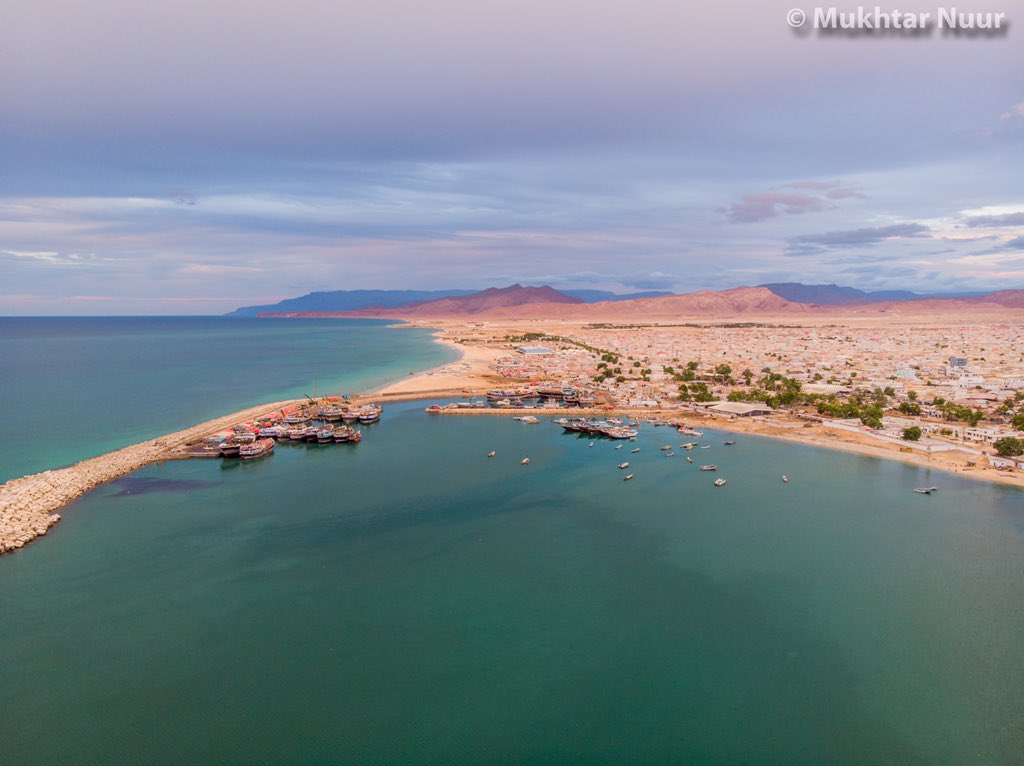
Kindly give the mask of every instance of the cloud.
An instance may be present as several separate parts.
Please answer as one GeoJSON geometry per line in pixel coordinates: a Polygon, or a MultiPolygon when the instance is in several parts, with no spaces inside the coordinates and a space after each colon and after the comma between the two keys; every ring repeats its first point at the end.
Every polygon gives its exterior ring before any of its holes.
{"type": "Polygon", "coordinates": [[[1002,214],[970,216],[966,218],[964,222],[966,226],[973,228],[990,227],[1015,226],[1024,226],[1024,212],[1015,212],[1002,214]]]}
{"type": "Polygon", "coordinates": [[[801,235],[789,239],[786,249],[787,255],[806,255],[819,254],[833,248],[869,247],[891,239],[918,237],[931,231],[928,227],[917,223],[903,223],[880,227],[870,227],[848,230],[832,231],[819,234],[801,235]]]}
{"type": "Polygon", "coordinates": [[[825,208],[825,201],[820,197],[810,195],[774,192],[744,195],[741,200],[722,210],[730,221],[736,223],[750,223],[785,215],[819,211],[825,208]]]}
{"type": "Polygon", "coordinates": [[[739,202],[735,202],[720,210],[732,223],[751,223],[781,216],[814,212],[837,207],[830,201],[849,198],[865,198],[865,195],[854,188],[839,181],[802,180],[787,184],[785,188],[802,190],[801,193],[775,191],[744,195],[739,202]]]}
{"type": "Polygon", "coordinates": [[[1003,113],[1000,117],[1001,120],[1005,120],[1024,119],[1024,101],[1011,107],[1007,112],[1003,113]]]}
{"type": "Polygon", "coordinates": [[[1004,245],[1005,248],[1011,249],[1024,250],[1024,235],[1011,240],[1004,245]]]}

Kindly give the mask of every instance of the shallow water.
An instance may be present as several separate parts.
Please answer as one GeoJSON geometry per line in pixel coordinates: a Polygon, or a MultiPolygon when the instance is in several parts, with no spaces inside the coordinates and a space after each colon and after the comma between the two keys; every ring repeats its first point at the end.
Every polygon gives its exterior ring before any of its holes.
{"type": "Polygon", "coordinates": [[[113,318],[0,318],[0,406],[6,435],[0,442],[0,481],[56,467],[180,429],[263,402],[318,394],[362,391],[454,359],[455,351],[430,341],[430,330],[388,328],[388,322],[373,320],[298,319],[241,319],[217,317],[121,317],[113,318]]]}
{"type": "Polygon", "coordinates": [[[0,733],[7,763],[74,762],[439,762],[906,763],[1019,763],[1024,705],[1024,492],[883,460],[707,430],[698,462],[716,462],[720,471],[708,474],[657,447],[690,438],[644,425],[637,453],[565,434],[547,420],[533,427],[500,417],[428,416],[413,404],[390,406],[359,446],[280,446],[272,457],[250,463],[195,461],[148,467],[129,478],[143,493],[108,485],[75,502],[47,538],[0,562],[0,733]],[[635,480],[626,483],[616,465],[628,458],[635,480]],[[933,497],[911,492],[923,484],[941,487],[933,497]]]}

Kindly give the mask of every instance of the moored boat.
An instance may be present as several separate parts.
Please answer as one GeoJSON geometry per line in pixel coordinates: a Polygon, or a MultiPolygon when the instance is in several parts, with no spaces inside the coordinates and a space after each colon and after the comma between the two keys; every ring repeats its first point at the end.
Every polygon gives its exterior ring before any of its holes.
{"type": "Polygon", "coordinates": [[[241,445],[239,456],[244,460],[258,458],[270,454],[273,450],[276,442],[270,438],[259,439],[252,443],[241,445]]]}
{"type": "Polygon", "coordinates": [[[717,464],[710,464],[708,465],[704,465],[700,466],[700,471],[717,471],[717,464]]]}

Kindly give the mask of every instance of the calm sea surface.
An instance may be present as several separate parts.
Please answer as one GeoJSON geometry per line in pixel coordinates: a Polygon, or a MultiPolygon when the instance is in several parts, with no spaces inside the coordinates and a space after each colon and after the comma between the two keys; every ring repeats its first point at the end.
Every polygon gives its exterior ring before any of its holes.
{"type": "Polygon", "coordinates": [[[358,446],[280,446],[272,457],[250,463],[193,461],[150,467],[80,498],[45,539],[0,560],[0,732],[3,763],[687,763],[814,764],[1020,763],[1024,747],[1024,492],[889,462],[752,437],[706,432],[692,465],[657,448],[683,441],[672,430],[645,425],[636,446],[578,439],[545,420],[534,427],[498,417],[430,417],[412,403],[391,406],[358,446]],[[626,459],[636,479],[625,483],[616,465],[626,459]],[[933,497],[911,492],[922,483],[941,487],[933,497]],[[718,463],[717,474],[696,471],[700,462],[718,463]]]}
{"type": "Polygon", "coordinates": [[[317,393],[357,392],[454,359],[456,354],[449,348],[430,342],[430,330],[387,328],[388,322],[377,320],[196,318],[157,317],[153,318],[0,318],[0,410],[6,438],[0,440],[0,481],[58,467],[264,402],[313,394],[314,378],[317,393]]]}

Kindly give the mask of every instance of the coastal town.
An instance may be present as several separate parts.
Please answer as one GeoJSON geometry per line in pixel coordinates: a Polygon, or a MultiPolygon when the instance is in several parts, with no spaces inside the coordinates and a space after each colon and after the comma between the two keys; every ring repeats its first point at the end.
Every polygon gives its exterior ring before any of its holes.
{"type": "Polygon", "coordinates": [[[718,420],[719,427],[734,428],[812,441],[819,432],[835,447],[845,439],[853,446],[876,448],[901,459],[912,457],[965,470],[996,470],[1015,482],[1024,464],[1024,344],[1017,325],[1009,322],[978,325],[837,326],[742,323],[698,325],[540,325],[538,329],[487,323],[450,324],[439,337],[462,348],[490,349],[490,381],[505,381],[527,397],[539,388],[568,388],[585,391],[597,407],[673,415],[676,420],[718,420]]]}

